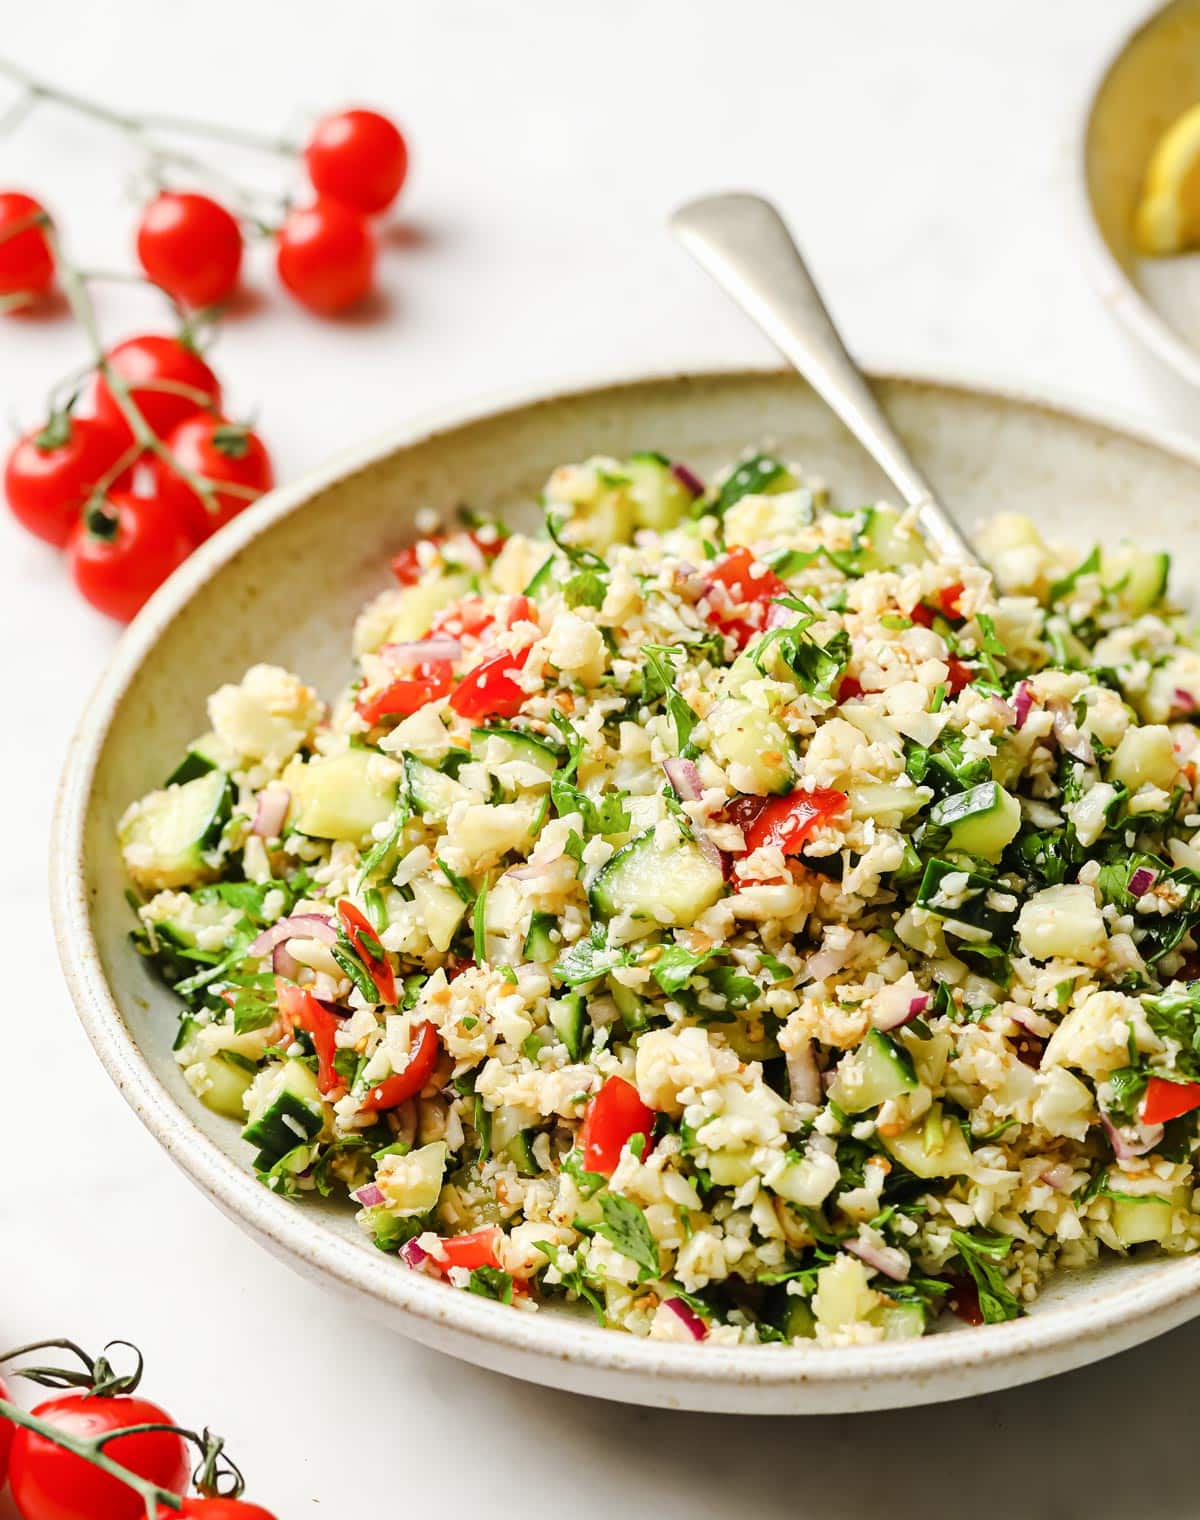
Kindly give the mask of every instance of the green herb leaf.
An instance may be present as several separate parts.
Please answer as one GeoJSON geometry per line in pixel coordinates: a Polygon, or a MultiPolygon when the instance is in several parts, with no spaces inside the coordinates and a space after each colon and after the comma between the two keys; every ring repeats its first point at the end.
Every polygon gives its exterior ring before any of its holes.
{"type": "Polygon", "coordinates": [[[981,1312],[986,1322],[995,1323],[1018,1318],[1023,1312],[1020,1303],[1007,1287],[1001,1264],[1006,1261],[1014,1243],[1013,1238],[984,1230],[972,1232],[951,1230],[951,1238],[977,1288],[981,1312]]]}
{"type": "Polygon", "coordinates": [[[639,1266],[639,1282],[658,1276],[661,1269],[658,1249],[641,1206],[621,1195],[605,1192],[599,1199],[604,1221],[596,1227],[596,1233],[604,1237],[620,1252],[639,1266]]]}

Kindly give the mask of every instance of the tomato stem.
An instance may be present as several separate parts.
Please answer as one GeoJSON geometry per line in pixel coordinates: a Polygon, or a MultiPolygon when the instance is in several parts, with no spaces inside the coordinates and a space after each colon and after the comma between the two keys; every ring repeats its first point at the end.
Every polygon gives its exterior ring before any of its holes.
{"type": "Polygon", "coordinates": [[[19,1427],[30,1430],[60,1448],[84,1460],[138,1492],[144,1501],[147,1520],[156,1520],[158,1506],[164,1506],[173,1511],[182,1510],[182,1502],[179,1496],[154,1484],[126,1468],[105,1454],[102,1448],[104,1442],[141,1429],[175,1429],[171,1427],[131,1427],[108,1432],[96,1440],[84,1440],[0,1397],[0,1417],[19,1427]]]}

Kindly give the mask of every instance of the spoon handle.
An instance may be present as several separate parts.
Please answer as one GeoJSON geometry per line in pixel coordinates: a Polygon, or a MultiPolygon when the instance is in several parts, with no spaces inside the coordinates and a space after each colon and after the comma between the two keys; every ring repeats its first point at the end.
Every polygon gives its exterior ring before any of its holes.
{"type": "Polygon", "coordinates": [[[976,556],[911,459],[846,350],[797,247],[779,213],[769,201],[751,194],[734,192],[701,198],[679,208],[671,217],[672,230],[688,250],[769,337],[839,417],[887,475],[908,506],[916,509],[918,528],[929,549],[940,559],[975,562],[976,556]]]}

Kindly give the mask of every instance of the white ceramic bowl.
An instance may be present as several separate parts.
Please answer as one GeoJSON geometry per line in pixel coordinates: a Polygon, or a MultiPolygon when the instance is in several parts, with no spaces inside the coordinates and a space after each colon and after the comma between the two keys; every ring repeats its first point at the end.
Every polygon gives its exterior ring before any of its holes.
{"type": "MultiPolygon", "coordinates": [[[[256,1183],[236,1125],[212,1115],[190,1095],[171,1056],[175,1003],[133,950],[114,825],[128,801],[160,782],[187,739],[203,728],[205,694],[261,658],[295,668],[330,691],[347,677],[350,620],[364,598],[387,582],[386,557],[411,536],[412,513],[422,504],[516,513],[559,461],[657,447],[705,472],[751,444],[770,445],[828,478],[842,504],[874,499],[884,487],[874,468],[815,396],[792,375],[740,373],[650,380],[582,391],[406,428],[273,495],[205,545],[154,598],[124,638],[78,730],[69,755],[54,832],[52,871],[54,910],[63,963],[79,1015],[109,1074],[158,1141],[219,1206],[277,1255],[420,1341],[488,1367],[575,1391],[661,1406],[763,1413],[851,1411],[955,1398],[1036,1378],[1112,1354],[1178,1324],[1200,1309],[1200,1258],[1113,1260],[1093,1275],[1061,1279],[1026,1319],[1000,1326],[948,1331],[918,1341],[840,1350],[677,1346],[604,1331],[565,1311],[520,1312],[414,1274],[370,1246],[343,1207],[285,1201],[256,1183]]],[[[967,524],[996,508],[1028,511],[1047,532],[1085,545],[1131,532],[1176,550],[1185,592],[1194,599],[1200,552],[1200,451],[1012,397],[912,380],[886,380],[882,397],[921,464],[967,524]]]]}
{"type": "Polygon", "coordinates": [[[1200,252],[1162,259],[1142,259],[1133,244],[1133,219],[1147,163],[1162,134],[1183,111],[1200,102],[1200,0],[1171,0],[1124,39],[1089,92],[1083,114],[1076,161],[1076,200],[1090,270],[1104,302],[1137,338],[1188,381],[1200,386],[1200,252]]]}

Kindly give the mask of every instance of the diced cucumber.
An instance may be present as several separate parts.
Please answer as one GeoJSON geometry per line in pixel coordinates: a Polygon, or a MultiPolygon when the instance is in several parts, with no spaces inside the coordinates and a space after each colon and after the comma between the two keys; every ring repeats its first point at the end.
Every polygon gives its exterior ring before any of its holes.
{"type": "Polygon", "coordinates": [[[850,792],[850,807],[852,816],[857,819],[870,818],[881,820],[895,816],[901,820],[913,816],[933,796],[929,789],[895,783],[882,783],[862,782],[854,785],[850,792]]]}
{"type": "Polygon", "coordinates": [[[753,1151],[748,1148],[731,1148],[710,1152],[706,1169],[717,1186],[740,1187],[756,1175],[753,1159],[753,1151]]]}
{"type": "Polygon", "coordinates": [[[1060,884],[1043,889],[1028,899],[1021,909],[1017,925],[1021,948],[1025,954],[1036,960],[1048,960],[1056,956],[1087,961],[1095,959],[1107,942],[1106,927],[1091,886],[1083,884],[1060,884]]]}
{"type": "Polygon", "coordinates": [[[811,1339],[815,1337],[816,1331],[815,1318],[809,1302],[800,1295],[786,1294],[784,1307],[776,1323],[783,1334],[790,1339],[811,1339]]]}
{"type": "Polygon", "coordinates": [[[535,768],[548,782],[566,756],[563,747],[546,738],[511,728],[481,728],[471,730],[471,751],[476,759],[483,760],[488,756],[487,763],[506,764],[516,761],[535,768]]]}
{"type": "Polygon", "coordinates": [[[469,798],[467,790],[451,776],[434,769],[411,755],[406,755],[404,761],[408,787],[413,809],[429,823],[445,823],[453,803],[469,798]]]}
{"type": "Polygon", "coordinates": [[[886,570],[921,563],[927,558],[921,538],[914,527],[909,526],[905,532],[900,529],[901,516],[891,507],[878,505],[869,509],[858,537],[861,543],[855,557],[856,568],[863,572],[886,570]]]}
{"type": "Polygon", "coordinates": [[[435,573],[402,590],[398,607],[387,628],[385,637],[379,640],[380,644],[409,642],[419,640],[427,635],[435,615],[451,603],[468,594],[472,587],[467,575],[435,573]]]}
{"type": "Polygon", "coordinates": [[[1131,616],[1140,616],[1158,603],[1166,591],[1170,565],[1170,554],[1148,551],[1129,544],[1121,544],[1114,549],[1103,553],[1101,561],[1101,584],[1123,610],[1131,616]]]}
{"type": "Polygon", "coordinates": [[[935,805],[930,814],[932,824],[949,829],[951,846],[968,854],[990,860],[996,860],[1021,829],[1021,812],[1018,800],[993,780],[945,798],[935,805]]]}
{"type": "Polygon", "coordinates": [[[774,1034],[768,1032],[760,1022],[755,1025],[760,1031],[757,1036],[751,1036],[745,1018],[735,1018],[732,1022],[723,1023],[718,1026],[726,1041],[742,1062],[758,1061],[762,1062],[775,1059],[783,1053],[774,1034]]]}
{"type": "Polygon", "coordinates": [[[557,941],[554,936],[558,931],[559,920],[555,914],[536,911],[531,915],[530,926],[524,942],[523,951],[526,960],[538,962],[551,962],[557,959],[562,949],[560,933],[557,941]]]}
{"type": "Polygon", "coordinates": [[[829,1097],[847,1113],[860,1113],[916,1089],[918,1083],[911,1057],[903,1047],[878,1030],[871,1028],[862,1044],[841,1060],[835,1079],[829,1090],[829,1097]]]}
{"type": "Polygon", "coordinates": [[[651,452],[632,455],[625,465],[638,526],[662,532],[673,527],[690,512],[693,495],[672,472],[669,462],[662,456],[651,452]]]}
{"type": "Polygon", "coordinates": [[[425,1214],[436,1206],[441,1193],[448,1152],[446,1143],[439,1141],[425,1145],[400,1157],[390,1167],[381,1165],[376,1178],[377,1184],[385,1194],[389,1211],[400,1217],[411,1217],[425,1214]]]}
{"type": "Polygon", "coordinates": [[[533,1144],[539,1132],[535,1129],[526,1129],[521,1131],[510,1140],[503,1149],[503,1154],[512,1161],[519,1175],[524,1176],[536,1176],[542,1171],[533,1154],[533,1144]]]}
{"type": "Polygon", "coordinates": [[[710,733],[709,749],[715,759],[724,766],[739,765],[744,773],[737,778],[738,790],[761,795],[788,792],[793,784],[790,741],[786,733],[765,708],[737,698],[727,698],[718,702],[707,715],[706,723],[710,733]]]}
{"type": "Polygon", "coordinates": [[[1111,1201],[1111,1221],[1115,1232],[1123,1245],[1129,1247],[1148,1242],[1160,1243],[1171,1233],[1172,1217],[1176,1205],[1171,1198],[1149,1197],[1144,1198],[1118,1197],[1111,1201]]]}
{"type": "Polygon", "coordinates": [[[585,1002],[582,993],[574,992],[550,1003],[549,1021],[560,1037],[571,1061],[576,1062],[582,1058],[587,1021],[585,1002]]]}
{"type": "Polygon", "coordinates": [[[423,876],[413,880],[410,884],[417,913],[434,949],[440,953],[447,951],[467,911],[467,904],[448,881],[439,881],[431,876],[423,876]]]}
{"type": "MultiPolygon", "coordinates": [[[[167,892],[156,895],[140,912],[139,917],[152,928],[159,939],[177,948],[194,950],[200,947],[200,936],[206,930],[222,930],[230,920],[236,921],[236,911],[231,915],[230,907],[215,896],[208,901],[208,892],[203,888],[194,893],[167,892]]],[[[213,948],[211,941],[205,948],[213,948]]]]}
{"type": "Polygon", "coordinates": [[[359,844],[367,842],[374,827],[390,819],[395,806],[400,769],[397,763],[371,749],[352,747],[338,754],[291,761],[280,779],[291,794],[290,822],[297,831],[310,837],[347,841],[359,844]]]}
{"type": "Polygon", "coordinates": [[[614,978],[609,978],[609,990],[623,1023],[628,1031],[632,1033],[644,1028],[649,1022],[652,1012],[651,1005],[641,998],[630,988],[618,982],[614,978]]]}
{"type": "Polygon", "coordinates": [[[660,924],[687,927],[718,900],[724,891],[724,878],[720,865],[708,857],[694,842],[681,839],[665,848],[656,843],[656,829],[650,828],[620,849],[598,873],[589,895],[593,913],[603,919],[621,912],[646,923],[648,929],[660,924]]]}
{"type": "Polygon", "coordinates": [[[215,733],[210,732],[193,741],[189,746],[183,758],[166,780],[165,786],[180,785],[195,779],[213,770],[225,768],[229,761],[221,759],[223,748],[215,733]]]}
{"type": "MultiPolygon", "coordinates": [[[[992,880],[945,860],[934,858],[927,862],[916,897],[917,904],[948,923],[965,925],[1000,944],[1006,943],[1012,931],[1017,904],[1010,909],[994,907],[996,890],[992,880]]],[[[969,943],[970,936],[960,936],[969,943]]]]}
{"type": "Polygon", "coordinates": [[[973,1167],[972,1153],[959,1124],[943,1114],[941,1104],[934,1104],[920,1121],[898,1136],[881,1138],[887,1151],[910,1172],[919,1178],[928,1179],[970,1174],[973,1167]]]}
{"type": "Polygon", "coordinates": [[[1153,724],[1128,728],[1110,759],[1110,777],[1134,790],[1148,784],[1170,791],[1178,777],[1179,766],[1170,729],[1165,725],[1153,724]]]}
{"type": "Polygon", "coordinates": [[[277,1068],[269,1068],[256,1079],[249,1096],[249,1121],[242,1133],[242,1139],[260,1148],[254,1165],[259,1170],[267,1170],[292,1149],[316,1136],[324,1125],[324,1107],[313,1072],[301,1061],[289,1059],[277,1068]]]}
{"type": "MultiPolygon", "coordinates": [[[[225,1117],[240,1120],[245,1117],[244,1097],[255,1076],[256,1071],[228,1058],[220,1050],[211,1055],[202,1056],[185,1068],[185,1078],[202,1102],[213,1111],[225,1117]]],[[[297,1136],[292,1144],[300,1143],[297,1136]]]]}
{"type": "Polygon", "coordinates": [[[778,460],[766,454],[756,454],[745,459],[735,466],[719,487],[714,510],[722,516],[737,502],[747,497],[777,494],[795,489],[798,483],[790,471],[778,460]]]}
{"type": "Polygon", "coordinates": [[[231,813],[233,792],[229,775],[216,769],[187,782],[151,793],[127,811],[120,824],[119,839],[129,873],[141,885],[157,889],[188,885],[213,875],[203,856],[219,843],[224,826],[231,813]]]}
{"type": "Polygon", "coordinates": [[[925,1327],[925,1313],[920,1303],[888,1301],[878,1306],[869,1316],[870,1321],[882,1328],[884,1341],[918,1338],[923,1335],[925,1327]]]}

